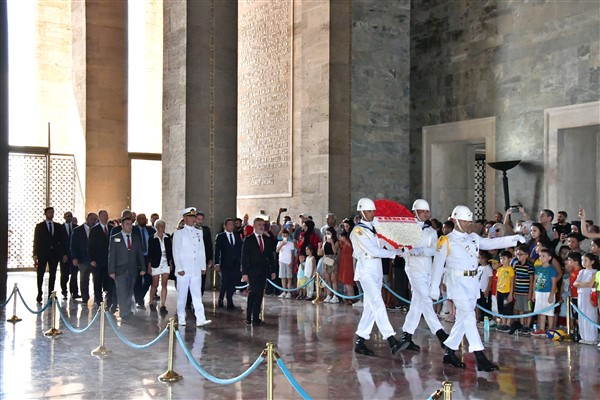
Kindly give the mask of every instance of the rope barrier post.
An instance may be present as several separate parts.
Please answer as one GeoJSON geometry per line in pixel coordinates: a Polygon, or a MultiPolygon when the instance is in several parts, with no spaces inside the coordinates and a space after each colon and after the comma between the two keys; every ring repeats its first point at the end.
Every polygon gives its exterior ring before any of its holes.
{"type": "Polygon", "coordinates": [[[213,290],[216,290],[216,282],[217,272],[213,267],[213,290]]]}
{"type": "Polygon", "coordinates": [[[56,328],[56,291],[53,291],[51,295],[52,306],[51,315],[52,321],[52,325],[50,329],[43,333],[47,337],[51,337],[56,336],[62,334],[62,332],[56,328]]]}
{"type": "Polygon", "coordinates": [[[14,324],[23,320],[16,315],[17,297],[16,295],[17,291],[17,283],[15,283],[14,286],[12,295],[14,296],[13,303],[13,316],[6,321],[14,324]]]}
{"type": "Polygon", "coordinates": [[[319,273],[316,273],[315,278],[315,282],[316,286],[315,291],[315,298],[312,302],[313,304],[317,304],[323,302],[320,297],[321,283],[321,278],[319,273]]]}
{"type": "Polygon", "coordinates": [[[452,400],[453,385],[452,382],[448,381],[444,381],[442,384],[443,390],[443,399],[446,400],[452,400]]]}
{"type": "Polygon", "coordinates": [[[571,309],[571,297],[567,295],[566,302],[566,319],[567,331],[567,335],[561,337],[561,341],[573,341],[573,338],[571,334],[571,324],[572,320],[571,309]]]}
{"type": "Polygon", "coordinates": [[[91,351],[91,355],[98,357],[103,357],[109,354],[110,350],[107,349],[105,345],[105,319],[106,305],[104,301],[102,301],[100,307],[100,343],[98,347],[91,351]]]}
{"type": "Polygon", "coordinates": [[[274,368],[273,363],[275,357],[275,353],[274,346],[272,342],[268,342],[267,345],[267,400],[273,400],[273,372],[274,368]]]}
{"type": "Polygon", "coordinates": [[[179,374],[173,370],[174,353],[175,335],[175,321],[172,317],[169,322],[169,330],[168,367],[167,371],[162,374],[157,379],[162,382],[175,382],[183,379],[183,376],[179,374]]]}

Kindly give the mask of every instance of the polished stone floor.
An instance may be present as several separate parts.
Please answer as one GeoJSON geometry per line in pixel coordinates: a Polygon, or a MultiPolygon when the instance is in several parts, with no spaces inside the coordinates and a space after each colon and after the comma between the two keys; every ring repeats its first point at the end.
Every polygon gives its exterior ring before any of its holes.
{"type": "MultiPolygon", "coordinates": [[[[237,376],[253,363],[269,341],[274,342],[282,359],[303,389],[314,399],[425,399],[446,380],[453,382],[455,399],[498,399],[521,398],[550,399],[596,399],[600,388],[600,352],[597,347],[492,332],[485,338],[488,355],[501,365],[500,371],[492,373],[476,372],[472,354],[465,355],[466,371],[441,365],[442,354],[437,341],[422,322],[414,340],[423,347],[421,353],[404,351],[394,359],[390,354],[386,342],[379,337],[371,337],[370,346],[376,351],[377,357],[357,356],[352,351],[353,334],[361,311],[345,305],[321,304],[316,306],[304,301],[284,300],[273,297],[266,297],[266,326],[246,327],[241,310],[229,311],[216,308],[215,292],[207,291],[204,298],[207,315],[214,323],[203,329],[186,326],[183,336],[194,357],[208,373],[223,378],[237,376]]],[[[73,334],[61,322],[62,335],[50,339],[42,335],[52,321],[48,311],[39,316],[30,313],[19,301],[16,314],[24,320],[14,325],[4,321],[12,315],[12,302],[0,311],[0,399],[83,398],[92,399],[266,399],[266,362],[242,382],[224,386],[207,381],[192,366],[177,345],[173,370],[184,376],[182,381],[170,384],[161,383],[156,378],[167,369],[168,341],[166,337],[147,350],[135,350],[122,343],[106,323],[106,346],[113,352],[103,359],[91,356],[89,352],[99,344],[99,323],[95,322],[88,332],[73,334]]],[[[158,335],[175,311],[175,288],[169,287],[167,320],[149,311],[136,311],[135,318],[122,324],[121,331],[129,339],[138,344],[147,343],[158,335]]],[[[83,329],[92,319],[97,309],[68,299],[59,303],[74,326],[83,329]]],[[[33,273],[9,273],[9,289],[17,282],[28,304],[35,308],[35,279],[33,273]]],[[[274,399],[301,399],[279,369],[274,367],[274,399]]],[[[394,326],[401,327],[404,313],[389,313],[394,326]]],[[[243,295],[236,295],[237,306],[245,307],[243,295]]]]}

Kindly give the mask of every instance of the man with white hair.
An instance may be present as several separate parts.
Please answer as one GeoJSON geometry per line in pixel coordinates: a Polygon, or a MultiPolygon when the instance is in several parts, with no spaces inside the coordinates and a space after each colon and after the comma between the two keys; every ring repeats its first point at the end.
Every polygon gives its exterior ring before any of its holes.
{"type": "Polygon", "coordinates": [[[454,353],[460,346],[462,340],[465,335],[469,345],[469,351],[475,353],[477,370],[489,372],[498,369],[498,366],[489,361],[483,352],[484,348],[476,323],[475,306],[480,294],[479,283],[477,277],[478,260],[479,250],[485,250],[498,249],[515,246],[519,242],[526,242],[522,235],[517,235],[494,238],[482,238],[472,232],[471,227],[473,219],[473,214],[469,208],[463,205],[457,205],[450,216],[455,223],[455,229],[448,234],[439,238],[433,263],[432,280],[429,292],[430,299],[439,299],[441,277],[445,269],[448,298],[453,301],[456,308],[456,321],[448,338],[443,342],[447,349],[443,358],[443,363],[459,368],[465,368],[465,364],[458,359],[454,353]]]}
{"type": "Polygon", "coordinates": [[[358,201],[357,210],[361,213],[362,218],[359,224],[355,226],[350,235],[353,248],[353,255],[357,260],[355,279],[359,281],[362,287],[364,308],[358,325],[354,351],[359,354],[373,356],[374,352],[366,346],[365,341],[369,339],[373,324],[376,324],[383,337],[387,339],[393,355],[407,348],[410,343],[402,343],[395,338],[395,333],[387,315],[381,292],[383,273],[381,258],[388,258],[392,259],[401,254],[401,250],[390,250],[382,248],[381,243],[377,236],[373,223],[376,208],[374,202],[368,198],[363,198],[358,201]]]}
{"type": "Polygon", "coordinates": [[[410,251],[404,255],[406,262],[406,272],[411,284],[412,295],[410,308],[407,314],[402,328],[404,332],[401,341],[408,344],[408,350],[420,351],[420,347],[413,342],[412,338],[420,321],[422,315],[423,316],[431,332],[436,335],[442,346],[448,335],[444,330],[433,308],[433,301],[428,295],[431,282],[432,266],[432,258],[435,254],[437,239],[437,232],[431,226],[429,221],[430,215],[430,205],[425,199],[418,199],[413,203],[412,210],[422,229],[421,241],[410,251]]]}

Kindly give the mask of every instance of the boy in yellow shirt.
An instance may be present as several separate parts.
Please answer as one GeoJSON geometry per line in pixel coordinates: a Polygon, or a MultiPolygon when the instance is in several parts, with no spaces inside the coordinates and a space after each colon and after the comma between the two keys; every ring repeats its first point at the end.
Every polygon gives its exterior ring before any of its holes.
{"type": "MultiPolygon", "coordinates": [[[[505,251],[500,252],[500,261],[501,265],[497,271],[497,299],[499,314],[506,315],[513,315],[513,299],[514,281],[515,273],[513,268],[510,263],[512,256],[511,252],[505,251]]],[[[500,326],[497,329],[502,332],[510,332],[509,318],[502,318],[500,326]]]]}

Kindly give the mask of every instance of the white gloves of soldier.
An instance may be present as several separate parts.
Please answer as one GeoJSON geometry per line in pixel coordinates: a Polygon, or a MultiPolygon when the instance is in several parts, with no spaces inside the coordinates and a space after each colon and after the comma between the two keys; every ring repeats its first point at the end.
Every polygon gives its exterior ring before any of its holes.
{"type": "Polygon", "coordinates": [[[512,238],[518,243],[526,243],[527,241],[524,236],[520,235],[513,235],[512,238]]]}
{"type": "Polygon", "coordinates": [[[439,299],[440,295],[440,290],[439,286],[431,286],[429,290],[429,296],[433,301],[437,301],[439,299]]]}

